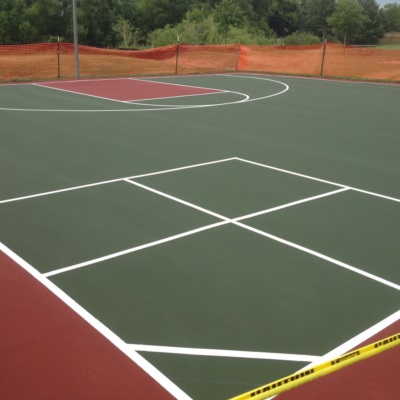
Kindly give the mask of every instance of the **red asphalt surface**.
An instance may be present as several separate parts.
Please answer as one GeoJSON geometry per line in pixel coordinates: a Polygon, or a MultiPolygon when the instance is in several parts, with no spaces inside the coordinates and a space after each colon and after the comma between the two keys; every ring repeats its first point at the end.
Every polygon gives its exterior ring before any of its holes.
{"type": "MultiPolygon", "coordinates": [[[[7,256],[0,252],[0,393],[0,399],[9,400],[74,400],[93,399],[100,400],[129,399],[170,400],[175,399],[152,378],[53,293],[7,256]]],[[[394,348],[293,389],[278,396],[278,400],[400,400],[400,381],[399,377],[400,355],[400,345],[394,348]]],[[[393,324],[357,347],[361,347],[400,332],[400,320],[393,324]]]]}
{"type": "MultiPolygon", "coordinates": [[[[310,382],[277,396],[276,400],[400,400],[400,345],[393,348],[339,370],[323,377],[310,382]]],[[[400,320],[388,327],[355,348],[359,348],[396,334],[400,333],[400,320]]]]}
{"type": "Polygon", "coordinates": [[[220,90],[208,89],[197,87],[137,80],[135,79],[102,79],[99,80],[62,81],[58,82],[42,83],[38,85],[85,95],[93,96],[106,99],[121,101],[134,101],[158,99],[194,95],[217,93],[221,92],[220,90]]]}
{"type": "Polygon", "coordinates": [[[144,399],[171,400],[175,398],[170,394],[137,365],[48,289],[7,256],[0,252],[0,400],[91,400],[144,399]]]}

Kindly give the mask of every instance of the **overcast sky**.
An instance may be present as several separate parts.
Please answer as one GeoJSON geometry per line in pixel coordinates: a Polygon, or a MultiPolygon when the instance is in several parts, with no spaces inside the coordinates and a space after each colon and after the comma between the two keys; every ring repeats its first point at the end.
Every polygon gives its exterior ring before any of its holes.
{"type": "Polygon", "coordinates": [[[386,5],[384,4],[393,3],[400,4],[400,0],[376,0],[377,4],[379,4],[381,6],[386,5]]]}

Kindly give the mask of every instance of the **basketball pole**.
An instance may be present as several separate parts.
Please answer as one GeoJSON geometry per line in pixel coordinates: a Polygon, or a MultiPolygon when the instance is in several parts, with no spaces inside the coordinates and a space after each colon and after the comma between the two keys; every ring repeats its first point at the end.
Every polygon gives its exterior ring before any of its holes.
{"type": "Polygon", "coordinates": [[[80,77],[79,64],[79,58],[78,37],[78,33],[77,12],[77,7],[76,0],[72,0],[73,18],[73,23],[74,43],[75,64],[75,69],[76,77],[77,81],[80,77]]]}

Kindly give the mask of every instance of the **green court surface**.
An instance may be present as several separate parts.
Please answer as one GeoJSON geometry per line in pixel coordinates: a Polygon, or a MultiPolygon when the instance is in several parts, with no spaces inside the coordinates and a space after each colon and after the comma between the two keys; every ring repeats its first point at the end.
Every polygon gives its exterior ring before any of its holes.
{"type": "Polygon", "coordinates": [[[226,75],[149,78],[152,83],[182,85],[221,90],[211,94],[141,100],[133,94],[131,102],[123,102],[27,84],[0,86],[0,181],[0,241],[67,294],[134,350],[144,357],[193,400],[226,399],[295,372],[400,312],[400,184],[400,139],[399,86],[269,76],[226,75]]]}

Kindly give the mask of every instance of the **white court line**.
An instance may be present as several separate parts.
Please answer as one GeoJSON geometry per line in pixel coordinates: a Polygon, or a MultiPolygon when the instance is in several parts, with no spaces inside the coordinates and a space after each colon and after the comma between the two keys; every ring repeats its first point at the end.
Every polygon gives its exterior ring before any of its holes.
{"type": "Polygon", "coordinates": [[[109,180],[67,188],[18,197],[2,200],[0,200],[0,204],[17,201],[60,193],[70,191],[92,187],[126,180],[127,179],[137,179],[145,177],[163,174],[188,169],[236,160],[276,171],[285,173],[303,178],[320,182],[340,187],[373,196],[397,202],[400,202],[400,199],[365,190],[335,182],[326,180],[284,169],[252,161],[237,157],[231,157],[229,158],[202,163],[201,163],[170,169],[148,173],[109,180]]]}
{"type": "Polygon", "coordinates": [[[366,341],[373,336],[377,334],[386,328],[400,320],[400,309],[383,320],[374,325],[352,338],[347,341],[324,355],[318,360],[314,361],[302,369],[307,369],[328,361],[334,358],[336,358],[348,352],[357,347],[362,343],[366,341]]]}
{"type": "Polygon", "coordinates": [[[265,168],[281,172],[300,177],[332,185],[338,186],[345,187],[354,191],[360,192],[366,194],[397,202],[400,202],[400,199],[384,195],[374,192],[364,190],[349,186],[334,182],[299,173],[284,169],[279,168],[272,166],[252,161],[237,157],[235,157],[236,160],[251,164],[265,168]]]}
{"type": "MultiPolygon", "coordinates": [[[[161,79],[161,77],[160,77],[153,80],[149,79],[133,78],[128,78],[131,80],[146,82],[153,83],[176,86],[198,89],[210,90],[216,92],[225,92],[225,90],[212,88],[208,87],[191,85],[185,84],[173,83],[169,82],[157,81],[156,79],[161,79]]],[[[176,79],[178,77],[176,76],[171,76],[170,78],[176,79]]],[[[210,75],[205,75],[208,76],[210,75]]]]}
{"type": "MultiPolygon", "coordinates": [[[[133,112],[156,111],[163,111],[180,110],[204,108],[216,107],[237,104],[241,104],[247,102],[262,100],[274,97],[282,94],[289,90],[289,86],[285,83],[270,79],[265,78],[264,81],[269,81],[283,85],[285,88],[279,92],[264,96],[261,97],[251,98],[247,95],[241,94],[246,98],[242,100],[223,103],[209,104],[186,106],[179,106],[173,107],[169,105],[164,107],[159,107],[152,105],[153,108],[141,108],[137,109],[133,108],[121,109],[90,109],[86,110],[78,109],[39,109],[5,108],[0,108],[1,111],[26,112],[75,112],[79,113],[102,112],[133,112]]],[[[133,105],[130,101],[120,101],[107,98],[98,97],[100,99],[110,100],[133,105]]],[[[35,83],[34,85],[48,88],[52,88],[43,84],[39,84],[35,83]]],[[[70,91],[72,93],[86,95],[82,93],[70,91]]],[[[56,90],[65,91],[69,91],[59,88],[56,90]]],[[[217,90],[219,89],[212,88],[212,90],[217,90]]],[[[263,79],[258,77],[257,79],[263,79]]],[[[201,88],[208,89],[203,87],[201,88]]],[[[96,97],[98,96],[91,96],[96,97]]]]}
{"type": "Polygon", "coordinates": [[[51,191],[39,193],[31,195],[23,196],[15,198],[0,200],[0,204],[30,199],[32,198],[51,195],[70,191],[83,189],[92,187],[102,185],[123,181],[127,179],[135,179],[162,174],[184,170],[193,168],[221,163],[235,160],[234,156],[233,158],[229,158],[202,163],[194,164],[186,166],[155,172],[115,179],[88,184],[67,188],[51,191]]]}
{"type": "MultiPolygon", "coordinates": [[[[232,219],[208,210],[204,208],[178,198],[159,191],[145,185],[126,179],[125,180],[127,183],[132,184],[166,198],[215,217],[222,220],[222,221],[185,232],[165,238],[152,242],[137,246],[117,252],[62,268],[51,271],[43,274],[46,277],[57,275],[66,272],[85,267],[105,261],[114,258],[128,254],[147,248],[182,238],[183,237],[193,235],[200,232],[211,229],[230,223],[234,223],[239,220],[253,217],[254,213],[232,219]]],[[[309,201],[336,194],[344,191],[348,189],[340,189],[335,191],[312,197],[269,209],[264,210],[257,213],[258,215],[274,211],[309,201]]]]}
{"type": "MultiPolygon", "coordinates": [[[[400,290],[400,286],[392,282],[330,257],[318,252],[276,236],[237,221],[239,219],[246,219],[247,215],[235,219],[231,219],[191,203],[136,182],[126,179],[127,182],[164,197],[213,216],[224,221],[210,225],[157,241],[136,247],[95,259],[90,260],[64,268],[53,270],[43,275],[47,277],[71,270],[88,266],[109,259],[117,257],[121,255],[131,253],[149,247],[179,238],[180,237],[191,235],[203,230],[207,230],[219,226],[230,223],[260,235],[281,243],[329,262],[333,264],[397,290],[400,290]]],[[[342,189],[327,193],[323,197],[340,193],[348,189],[344,188],[342,189]]],[[[313,196],[307,201],[311,201],[322,196],[313,196]]],[[[302,203],[306,202],[308,199],[303,199],[302,203]]]]}
{"type": "Polygon", "coordinates": [[[85,267],[128,254],[151,247],[179,239],[183,237],[191,235],[210,229],[229,223],[229,221],[224,221],[212,224],[198,228],[185,232],[165,238],[152,242],[141,245],[121,251],[97,258],[93,259],[70,266],[48,272],[43,274],[44,277],[48,277],[56,275],[77,269],[85,267]]]}
{"type": "Polygon", "coordinates": [[[242,223],[234,221],[232,223],[243,228],[251,231],[260,235],[281,243],[324,260],[336,265],[373,280],[400,291],[400,285],[394,283],[385,279],[381,278],[376,275],[372,274],[330,257],[318,252],[276,236],[242,223]]]}
{"type": "MultiPolygon", "coordinates": [[[[243,93],[232,91],[220,91],[222,92],[208,93],[179,96],[161,98],[152,98],[146,100],[151,100],[166,99],[170,98],[174,99],[182,97],[195,97],[208,95],[213,96],[221,94],[236,94],[244,98],[241,100],[236,102],[236,104],[243,102],[248,102],[251,97],[243,93]]],[[[175,105],[169,104],[159,104],[147,103],[140,100],[133,100],[127,101],[134,105],[150,106],[157,107],[171,107],[169,108],[178,107],[183,109],[188,108],[193,108],[193,105],[186,105],[178,104],[180,105],[173,104],[175,105]]],[[[214,103],[213,106],[217,106],[221,103],[214,103]]],[[[145,100],[147,99],[142,99],[145,100]]]]}
{"type": "Polygon", "coordinates": [[[165,389],[179,400],[192,400],[192,399],[144,358],[132,349],[127,347],[126,343],[122,340],[113,332],[91,314],[53,283],[47,279],[34,268],[2,243],[0,241],[0,250],[18,264],[34,278],[55,295],[107,339],[149,375],[165,389]]]}
{"type": "MultiPolygon", "coordinates": [[[[337,186],[341,186],[343,188],[326,194],[317,196],[319,198],[339,193],[346,190],[357,190],[350,187],[344,187],[339,184],[286,170],[234,157],[232,158],[189,166],[147,174],[139,175],[135,177],[120,179],[115,181],[124,181],[150,191],[157,194],[211,215],[223,220],[226,223],[231,223],[256,233],[287,245],[325,260],[334,264],[398,290],[400,290],[400,286],[394,283],[364,271],[315,251],[296,244],[241,223],[238,221],[248,218],[254,214],[249,214],[249,216],[243,216],[238,219],[230,219],[224,216],[172,196],[131,180],[132,179],[166,173],[174,171],[197,167],[197,166],[208,165],[233,160],[237,160],[298,176],[337,186]]],[[[114,258],[120,255],[136,251],[137,247],[136,247],[88,261],[61,269],[48,272],[44,276],[51,276],[59,273],[74,269],[81,268],[110,258],[114,258]]],[[[40,196],[45,194],[40,194],[27,197],[2,201],[1,203],[40,196]]],[[[385,196],[379,195],[377,196],[396,201],[400,200],[385,196]]],[[[159,241],[143,245],[149,247],[159,243],[159,241]]],[[[209,229],[210,225],[197,229],[209,229]]],[[[97,185],[102,183],[87,185],[85,187],[97,185]]],[[[315,195],[307,201],[315,200],[315,195]]],[[[191,233],[186,232],[181,234],[186,236],[191,233]]],[[[371,192],[367,192],[372,195],[378,195],[371,192]]],[[[61,191],[49,192],[52,193],[58,193],[61,191]]],[[[167,238],[162,241],[169,241],[169,238],[167,238]]],[[[269,212],[265,209],[262,213],[269,212]]],[[[74,188],[61,190],[73,190],[74,188]]],[[[304,199],[300,202],[304,202],[308,199],[304,199]]],[[[294,202],[292,205],[298,204],[298,202],[294,202]]]]}
{"type": "Polygon", "coordinates": [[[186,355],[203,356],[220,357],[241,358],[252,359],[275,360],[302,362],[317,362],[322,357],[317,356],[294,354],[249,351],[227,350],[193,348],[161,346],[151,345],[128,344],[129,347],[138,352],[151,352],[173,354],[186,355]]]}
{"type": "Polygon", "coordinates": [[[178,198],[174,196],[168,194],[157,190],[150,187],[128,179],[125,179],[126,182],[151,192],[163,197],[167,198],[178,203],[182,204],[197,210],[210,215],[228,222],[230,221],[230,219],[222,215],[206,209],[202,207],[198,206],[194,204],[178,198]]]}
{"type": "Polygon", "coordinates": [[[303,199],[289,203],[272,208],[265,210],[264,210],[250,214],[240,217],[235,218],[231,221],[240,221],[245,219],[249,219],[258,216],[273,212],[300,204],[311,201],[334,195],[342,192],[350,190],[350,189],[346,187],[334,191],[325,193],[311,197],[303,199]]]}
{"type": "Polygon", "coordinates": [[[59,91],[64,92],[71,93],[76,95],[80,95],[85,97],[89,97],[104,100],[111,101],[115,102],[120,103],[130,104],[129,101],[118,100],[114,99],[90,94],[77,91],[70,90],[48,86],[45,85],[47,84],[33,83],[32,85],[37,87],[41,87],[45,88],[59,91]]]}
{"type": "MultiPolygon", "coordinates": [[[[178,86],[208,90],[212,90],[214,92],[195,94],[182,95],[178,96],[162,97],[147,98],[132,100],[119,100],[107,97],[99,96],[77,91],[54,87],[48,85],[53,83],[32,83],[31,86],[42,87],[60,91],[99,99],[104,100],[113,101],[119,103],[132,104],[140,105],[142,104],[138,103],[144,100],[161,100],[171,98],[175,98],[195,96],[216,94],[225,93],[237,93],[224,90],[205,88],[201,87],[168,83],[145,80],[135,79],[128,79],[130,78],[124,80],[142,81],[157,84],[167,84],[171,86],[178,86]]],[[[164,106],[167,107],[178,107],[171,105],[155,105],[150,103],[148,104],[144,103],[141,105],[157,106],[158,107],[164,106]]],[[[67,81],[76,83],[81,82],[96,82],[96,80],[87,80],[81,81],[67,81]]],[[[189,105],[183,105],[182,108],[193,107],[189,105]]],[[[245,97],[246,95],[238,93],[245,97]]],[[[66,83],[64,82],[57,82],[60,83],[66,83]]],[[[108,79],[111,80],[116,80],[114,79],[108,79]]]]}

